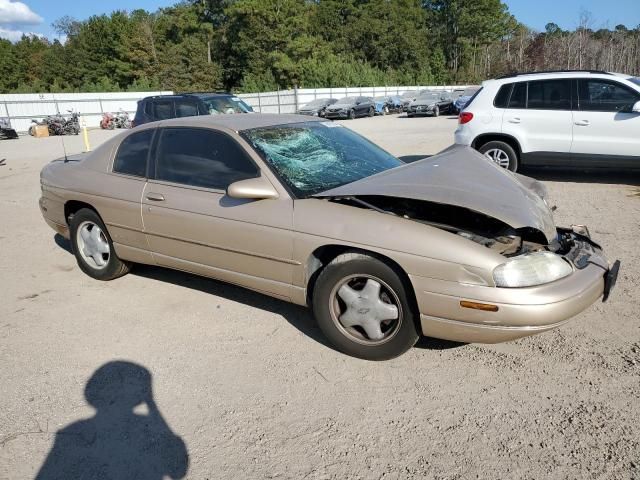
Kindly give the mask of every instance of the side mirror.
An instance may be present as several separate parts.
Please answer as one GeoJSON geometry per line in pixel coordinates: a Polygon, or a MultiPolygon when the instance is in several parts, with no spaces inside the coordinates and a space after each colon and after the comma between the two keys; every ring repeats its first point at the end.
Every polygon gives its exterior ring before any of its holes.
{"type": "Polygon", "coordinates": [[[252,199],[256,200],[267,199],[276,199],[279,197],[278,193],[270,182],[265,177],[258,177],[235,182],[228,186],[227,191],[227,195],[233,198],[242,199],[252,199]]]}

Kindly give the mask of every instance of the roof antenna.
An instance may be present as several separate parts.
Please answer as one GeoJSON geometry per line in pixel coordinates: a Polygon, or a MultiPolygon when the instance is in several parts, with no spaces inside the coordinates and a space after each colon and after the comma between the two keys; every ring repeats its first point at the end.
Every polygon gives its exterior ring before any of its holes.
{"type": "Polygon", "coordinates": [[[61,136],[60,135],[63,150],[64,156],[64,162],[66,163],[68,162],[68,158],[65,144],[64,139],[64,131],[61,136]]]}

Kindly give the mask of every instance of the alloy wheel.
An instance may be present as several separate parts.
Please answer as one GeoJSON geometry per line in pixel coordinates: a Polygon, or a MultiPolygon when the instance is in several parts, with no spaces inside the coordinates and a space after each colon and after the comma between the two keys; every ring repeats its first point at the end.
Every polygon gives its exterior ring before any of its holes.
{"type": "Polygon", "coordinates": [[[109,262],[110,256],[110,246],[105,234],[97,224],[89,221],[85,221],[78,227],[76,240],[79,252],[85,263],[91,267],[97,269],[102,269],[106,267],[109,262]]]}

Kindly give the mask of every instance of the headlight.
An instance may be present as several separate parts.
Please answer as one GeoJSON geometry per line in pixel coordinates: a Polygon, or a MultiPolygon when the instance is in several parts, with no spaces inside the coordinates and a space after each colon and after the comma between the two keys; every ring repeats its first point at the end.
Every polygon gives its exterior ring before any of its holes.
{"type": "Polygon", "coordinates": [[[551,252],[544,251],[521,255],[511,259],[495,268],[493,272],[494,281],[498,287],[525,287],[544,284],[563,278],[571,274],[573,270],[570,264],[561,257],[551,252]]]}

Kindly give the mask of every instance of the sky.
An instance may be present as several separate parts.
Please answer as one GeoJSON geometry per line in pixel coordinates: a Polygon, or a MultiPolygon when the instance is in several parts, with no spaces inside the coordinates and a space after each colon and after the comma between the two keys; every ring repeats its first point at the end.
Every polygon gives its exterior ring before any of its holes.
{"type": "MultiPolygon", "coordinates": [[[[105,1],[69,0],[0,0],[0,37],[18,40],[23,33],[32,33],[54,39],[56,35],[50,24],[62,16],[68,15],[77,19],[84,19],[95,14],[109,13],[117,9],[129,10],[140,8],[151,10],[175,4],[178,0],[109,0],[105,1]]],[[[640,25],[640,0],[503,0],[519,21],[536,30],[542,31],[547,23],[554,22],[564,29],[572,29],[577,26],[581,11],[586,10],[592,14],[592,28],[608,27],[612,28],[619,24],[623,24],[630,28],[640,25]]]]}

